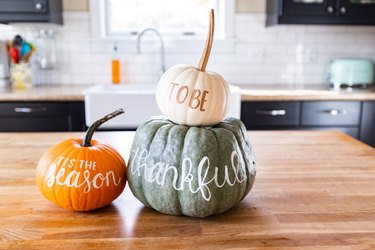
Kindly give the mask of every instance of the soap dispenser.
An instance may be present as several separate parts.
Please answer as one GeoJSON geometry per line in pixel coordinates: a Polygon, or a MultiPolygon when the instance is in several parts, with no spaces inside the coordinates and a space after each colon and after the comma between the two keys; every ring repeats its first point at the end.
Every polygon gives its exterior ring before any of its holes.
{"type": "Polygon", "coordinates": [[[113,49],[112,64],[111,63],[112,77],[112,83],[115,84],[119,84],[120,82],[120,62],[118,54],[118,48],[116,44],[113,49]]]}

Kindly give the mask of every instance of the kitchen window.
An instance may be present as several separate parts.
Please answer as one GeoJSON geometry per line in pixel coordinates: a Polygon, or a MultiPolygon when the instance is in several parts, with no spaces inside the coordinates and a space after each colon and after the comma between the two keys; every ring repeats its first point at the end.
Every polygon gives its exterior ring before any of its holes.
{"type": "Polygon", "coordinates": [[[203,38],[207,35],[208,19],[208,11],[211,7],[215,9],[215,39],[227,39],[233,36],[233,27],[234,8],[235,0],[161,0],[157,1],[153,0],[90,0],[90,6],[93,35],[102,39],[133,39],[143,29],[147,27],[152,27],[158,29],[164,37],[181,40],[182,39],[203,38]]]}

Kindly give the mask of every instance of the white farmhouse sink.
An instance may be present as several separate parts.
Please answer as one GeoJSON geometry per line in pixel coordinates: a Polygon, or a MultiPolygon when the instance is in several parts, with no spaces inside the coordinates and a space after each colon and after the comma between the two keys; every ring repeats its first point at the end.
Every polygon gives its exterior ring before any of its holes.
{"type": "MultiPolygon", "coordinates": [[[[98,119],[111,112],[122,107],[125,111],[125,114],[119,116],[103,124],[100,128],[115,129],[134,129],[147,120],[152,116],[161,115],[161,113],[157,105],[155,95],[157,84],[149,85],[134,84],[122,85],[106,85],[97,85],[84,90],[83,92],[85,100],[85,111],[86,125],[89,126],[98,119]]],[[[240,88],[235,86],[230,86],[232,97],[230,110],[227,116],[240,118],[241,96],[240,88]]]]}

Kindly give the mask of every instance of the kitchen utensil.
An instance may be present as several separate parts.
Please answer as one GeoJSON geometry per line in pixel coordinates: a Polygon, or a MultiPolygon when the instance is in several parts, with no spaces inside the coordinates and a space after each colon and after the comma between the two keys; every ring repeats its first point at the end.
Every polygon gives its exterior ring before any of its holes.
{"type": "Polygon", "coordinates": [[[30,44],[26,42],[23,42],[20,48],[20,53],[21,57],[22,57],[27,54],[31,52],[32,49],[30,44]]]}
{"type": "Polygon", "coordinates": [[[14,47],[13,47],[9,50],[8,54],[9,52],[9,56],[12,62],[14,63],[18,63],[19,61],[20,54],[18,48],[14,47]]]}

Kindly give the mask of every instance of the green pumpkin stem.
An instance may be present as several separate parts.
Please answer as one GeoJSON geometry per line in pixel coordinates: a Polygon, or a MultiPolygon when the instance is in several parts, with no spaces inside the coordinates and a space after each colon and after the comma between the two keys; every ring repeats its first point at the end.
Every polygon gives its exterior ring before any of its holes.
{"type": "Polygon", "coordinates": [[[122,108],[113,112],[94,122],[88,129],[82,141],[82,142],[81,146],[86,147],[90,147],[91,145],[91,140],[95,131],[104,123],[109,120],[125,112],[124,111],[122,108]]]}

